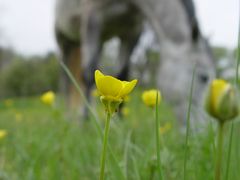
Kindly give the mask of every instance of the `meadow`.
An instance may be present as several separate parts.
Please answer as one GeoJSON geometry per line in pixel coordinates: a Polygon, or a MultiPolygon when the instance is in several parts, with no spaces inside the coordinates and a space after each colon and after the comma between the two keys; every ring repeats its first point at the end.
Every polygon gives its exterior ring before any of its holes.
{"type": "MultiPolygon", "coordinates": [[[[54,107],[47,106],[40,101],[40,96],[28,98],[7,99],[0,101],[0,129],[7,130],[7,135],[0,139],[0,179],[8,180],[21,179],[79,179],[87,180],[98,179],[100,168],[100,161],[102,142],[102,138],[99,134],[95,121],[91,116],[89,120],[82,121],[78,118],[76,113],[69,111],[65,106],[61,96],[57,97],[54,107]]],[[[130,99],[123,109],[123,114],[120,118],[116,113],[111,121],[111,126],[109,136],[109,145],[111,148],[111,153],[108,150],[105,174],[106,179],[145,179],[149,180],[154,179],[158,179],[157,174],[156,160],[155,129],[154,110],[145,106],[141,99],[142,89],[138,88],[131,94],[130,99]]],[[[189,141],[187,149],[186,179],[193,180],[209,180],[214,179],[214,170],[216,155],[216,144],[217,124],[214,119],[208,118],[203,124],[199,124],[190,119],[190,123],[195,125],[196,128],[190,128],[189,135],[189,141]]],[[[162,101],[159,110],[160,129],[161,135],[160,149],[163,178],[167,180],[184,179],[183,174],[185,147],[186,127],[181,125],[178,120],[174,115],[171,108],[167,103],[162,101]]],[[[234,121],[233,141],[230,162],[228,180],[235,180],[240,179],[239,169],[240,165],[240,149],[239,145],[240,129],[240,123],[239,118],[234,121]]],[[[223,161],[222,176],[226,179],[227,154],[228,150],[230,133],[230,127],[231,123],[227,123],[224,130],[223,161]]],[[[98,98],[95,98],[92,106],[100,120],[100,124],[103,131],[105,116],[104,109],[98,98]]]]}

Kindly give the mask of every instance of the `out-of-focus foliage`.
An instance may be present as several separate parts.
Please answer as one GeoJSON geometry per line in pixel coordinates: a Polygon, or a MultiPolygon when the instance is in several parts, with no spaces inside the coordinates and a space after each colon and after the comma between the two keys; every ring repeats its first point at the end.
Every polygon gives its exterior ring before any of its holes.
{"type": "Polygon", "coordinates": [[[11,63],[1,69],[0,76],[0,97],[25,96],[36,95],[48,90],[58,91],[59,75],[59,65],[54,54],[48,54],[47,56],[41,57],[35,57],[37,56],[27,58],[23,57],[15,56],[15,59],[11,60],[11,63]]]}
{"type": "Polygon", "coordinates": [[[213,54],[216,60],[218,60],[227,56],[228,51],[229,50],[223,47],[213,47],[212,50],[213,50],[213,54]]]}
{"type": "MultiPolygon", "coordinates": [[[[213,54],[216,60],[217,73],[217,77],[220,78],[227,80],[233,83],[235,82],[236,76],[236,72],[238,53],[237,55],[238,51],[237,48],[233,49],[229,49],[222,47],[213,47],[213,54]]],[[[238,83],[239,89],[240,87],[240,79],[238,83]]],[[[240,76],[240,71],[238,74],[239,78],[240,76]]]]}
{"type": "Polygon", "coordinates": [[[149,48],[145,50],[144,55],[138,58],[137,61],[132,62],[132,68],[131,73],[132,73],[134,77],[139,77],[137,78],[142,80],[140,82],[139,80],[139,85],[147,87],[152,87],[156,86],[158,70],[159,70],[159,66],[161,59],[161,57],[159,51],[155,49],[153,49],[149,48]]]}

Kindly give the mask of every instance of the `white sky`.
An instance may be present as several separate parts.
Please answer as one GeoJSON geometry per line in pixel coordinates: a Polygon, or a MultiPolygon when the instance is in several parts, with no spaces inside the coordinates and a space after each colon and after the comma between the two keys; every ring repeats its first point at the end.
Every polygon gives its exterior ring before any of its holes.
{"type": "MultiPolygon", "coordinates": [[[[54,8],[55,0],[0,0],[0,43],[5,46],[10,46],[14,48],[19,52],[28,55],[45,53],[51,50],[56,50],[57,46],[55,42],[53,29],[54,27],[54,8]]],[[[209,38],[211,43],[215,45],[225,46],[229,48],[235,47],[237,43],[238,21],[239,21],[238,14],[239,8],[239,4],[238,0],[194,0],[198,18],[202,32],[205,36],[209,38]]]]}

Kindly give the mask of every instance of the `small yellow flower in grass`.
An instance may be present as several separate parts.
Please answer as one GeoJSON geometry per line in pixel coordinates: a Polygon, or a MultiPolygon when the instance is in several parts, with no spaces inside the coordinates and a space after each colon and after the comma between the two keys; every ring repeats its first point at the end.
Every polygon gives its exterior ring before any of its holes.
{"type": "Polygon", "coordinates": [[[233,86],[224,80],[220,79],[214,79],[210,85],[206,99],[206,105],[205,107],[207,112],[212,116],[217,119],[222,123],[228,120],[232,119],[238,115],[238,105],[236,92],[233,86]]]}
{"type": "Polygon", "coordinates": [[[160,104],[161,100],[161,93],[160,91],[155,89],[151,89],[151,90],[144,91],[142,95],[142,99],[143,101],[147,106],[154,107],[156,104],[157,92],[158,94],[158,104],[160,104]]]}
{"type": "Polygon", "coordinates": [[[52,106],[54,103],[55,99],[55,95],[53,91],[49,91],[45,92],[41,97],[41,100],[44,104],[52,106]]]}
{"type": "Polygon", "coordinates": [[[7,131],[5,130],[0,130],[0,139],[2,139],[7,135],[7,131]]]}
{"type": "Polygon", "coordinates": [[[11,99],[6,99],[4,102],[5,106],[8,107],[9,107],[13,106],[13,100],[11,99]]]}
{"type": "Polygon", "coordinates": [[[123,107],[121,110],[121,111],[124,116],[128,116],[130,112],[130,109],[127,107],[123,107]]]}
{"type": "Polygon", "coordinates": [[[102,102],[105,106],[107,111],[111,113],[115,112],[118,107],[120,103],[122,103],[124,99],[133,89],[136,85],[137,81],[136,79],[129,82],[127,81],[122,81],[118,79],[111,76],[106,75],[102,74],[99,70],[96,70],[95,73],[95,78],[96,86],[100,95],[100,98],[102,102]]]}
{"type": "Polygon", "coordinates": [[[15,119],[17,122],[21,122],[23,118],[23,117],[22,113],[18,112],[16,112],[15,115],[15,119]]]}
{"type": "Polygon", "coordinates": [[[159,90],[155,89],[151,89],[151,90],[144,91],[142,94],[142,99],[145,104],[150,107],[154,109],[155,107],[155,114],[156,112],[155,118],[156,122],[155,127],[156,139],[156,143],[157,161],[157,166],[158,178],[161,179],[162,179],[162,171],[160,167],[161,167],[160,154],[160,137],[161,133],[159,131],[159,126],[158,109],[158,104],[160,104],[161,100],[161,94],[159,90]]]}
{"type": "Polygon", "coordinates": [[[161,136],[162,135],[169,131],[170,129],[171,131],[172,125],[170,122],[168,122],[166,123],[162,126],[159,128],[160,132],[161,136]]]}

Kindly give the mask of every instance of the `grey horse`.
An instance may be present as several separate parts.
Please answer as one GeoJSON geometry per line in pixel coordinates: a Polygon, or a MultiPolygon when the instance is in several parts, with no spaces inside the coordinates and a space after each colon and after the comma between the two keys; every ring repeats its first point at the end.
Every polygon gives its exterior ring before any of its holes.
{"type": "MultiPolygon", "coordinates": [[[[56,5],[55,22],[55,26],[56,38],[60,48],[62,60],[69,68],[85,92],[87,98],[89,98],[91,88],[94,82],[93,74],[95,69],[97,69],[100,55],[104,42],[113,37],[119,37],[121,43],[119,52],[120,56],[119,60],[121,66],[116,74],[119,79],[126,80],[129,78],[130,66],[130,57],[137,44],[143,29],[144,22],[148,22],[151,26],[158,40],[160,48],[161,62],[158,72],[158,86],[162,91],[164,98],[174,105],[177,115],[181,118],[183,118],[188,100],[189,89],[192,75],[193,64],[197,64],[197,70],[195,82],[196,87],[193,96],[193,104],[199,104],[203,91],[207,84],[214,74],[214,65],[208,44],[201,34],[198,24],[192,0],[58,0],[56,5]]],[[[65,75],[63,75],[62,88],[68,96],[69,105],[73,107],[78,107],[80,98],[78,94],[73,86],[65,75]]]]}

